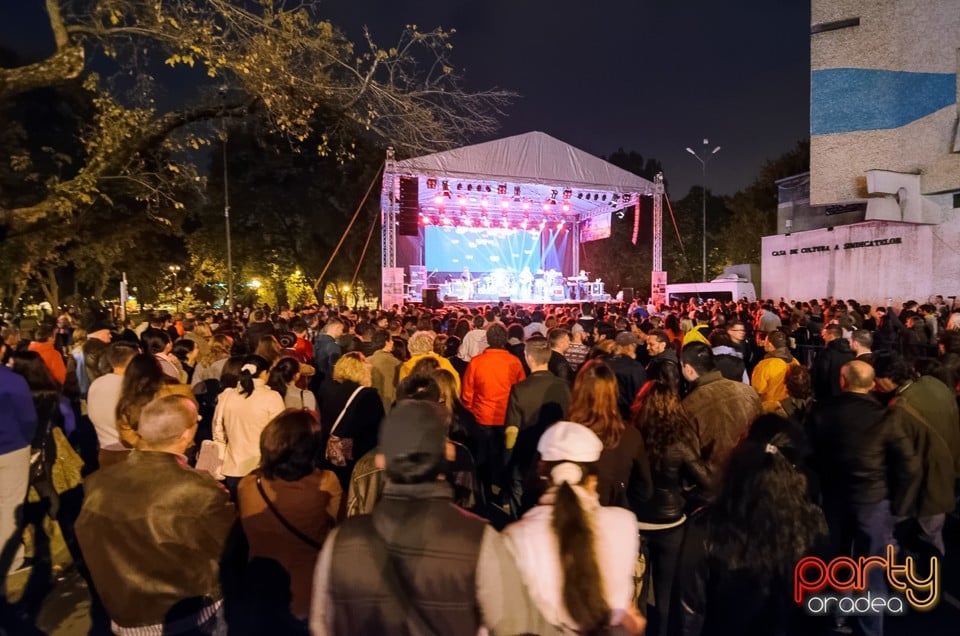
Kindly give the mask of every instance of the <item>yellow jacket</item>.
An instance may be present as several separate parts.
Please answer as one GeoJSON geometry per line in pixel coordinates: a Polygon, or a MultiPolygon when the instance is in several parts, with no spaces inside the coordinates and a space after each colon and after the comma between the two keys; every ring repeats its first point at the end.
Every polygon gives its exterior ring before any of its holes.
{"type": "Polygon", "coordinates": [[[769,412],[776,409],[779,405],[780,401],[789,397],[786,386],[786,374],[789,367],[800,364],[792,356],[789,363],[781,356],[769,356],[761,360],[754,369],[751,378],[751,384],[760,396],[764,411],[769,412]]]}

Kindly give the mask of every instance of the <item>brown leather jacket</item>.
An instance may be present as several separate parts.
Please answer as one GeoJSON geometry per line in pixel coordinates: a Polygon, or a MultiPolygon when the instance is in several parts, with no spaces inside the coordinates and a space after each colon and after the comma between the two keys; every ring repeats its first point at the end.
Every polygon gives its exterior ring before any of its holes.
{"type": "Polygon", "coordinates": [[[181,464],[178,456],[163,452],[135,450],[122,462],[92,474],[85,481],[85,502],[76,524],[76,534],[96,588],[111,619],[122,627],[157,625],[182,616],[167,616],[171,609],[189,598],[193,602],[184,612],[189,615],[220,601],[219,565],[228,534],[236,521],[236,512],[226,490],[210,477],[181,464]]]}
{"type": "Polygon", "coordinates": [[[755,389],[748,385],[723,378],[720,371],[711,371],[698,378],[694,390],[683,399],[682,404],[694,427],[698,439],[700,457],[714,475],[719,474],[733,448],[752,423],[762,412],[760,399],[755,389]]]}

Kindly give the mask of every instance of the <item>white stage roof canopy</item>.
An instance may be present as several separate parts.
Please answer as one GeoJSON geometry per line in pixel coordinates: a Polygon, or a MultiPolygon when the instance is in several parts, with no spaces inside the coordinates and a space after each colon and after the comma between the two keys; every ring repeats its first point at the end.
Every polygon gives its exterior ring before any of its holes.
{"type": "MultiPolygon", "coordinates": [[[[448,186],[451,208],[457,206],[455,197],[491,193],[492,197],[498,197],[498,187],[506,186],[506,192],[499,192],[501,197],[541,204],[550,199],[563,203],[565,199],[569,202],[571,215],[581,219],[635,205],[638,196],[653,195],[654,183],[543,133],[537,131],[396,162],[396,175],[436,178],[436,188],[429,189],[420,184],[421,207],[426,211],[436,207],[434,200],[444,181],[448,186]]],[[[471,198],[469,208],[477,204],[471,198]]]]}

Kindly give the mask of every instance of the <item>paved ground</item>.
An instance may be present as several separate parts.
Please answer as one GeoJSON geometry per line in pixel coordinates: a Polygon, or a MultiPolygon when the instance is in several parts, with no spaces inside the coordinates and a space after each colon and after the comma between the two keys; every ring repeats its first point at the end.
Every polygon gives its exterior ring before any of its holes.
{"type": "MultiPolygon", "coordinates": [[[[108,629],[92,629],[90,594],[87,584],[74,567],[64,571],[51,573],[52,585],[45,591],[37,590],[39,610],[20,611],[18,616],[11,617],[11,612],[7,610],[4,625],[9,635],[49,634],[55,636],[73,636],[109,634],[108,629]],[[19,619],[18,624],[12,625],[8,622],[12,618],[19,619]]],[[[901,618],[887,619],[886,636],[955,636],[960,633],[960,521],[955,517],[949,517],[945,531],[948,557],[944,562],[941,576],[942,588],[942,599],[938,607],[926,614],[911,613],[901,618]]],[[[12,599],[20,598],[31,571],[17,572],[9,578],[8,585],[12,599]]]]}

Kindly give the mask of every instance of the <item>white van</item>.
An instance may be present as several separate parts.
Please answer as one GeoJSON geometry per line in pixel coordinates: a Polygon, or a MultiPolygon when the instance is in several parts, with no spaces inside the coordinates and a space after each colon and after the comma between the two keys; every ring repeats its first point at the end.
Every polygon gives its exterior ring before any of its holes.
{"type": "Polygon", "coordinates": [[[726,301],[731,300],[737,301],[745,298],[749,301],[756,301],[757,293],[754,284],[745,278],[735,275],[724,275],[709,282],[670,284],[666,286],[667,301],[671,303],[675,301],[686,302],[692,298],[697,298],[703,301],[710,300],[726,301]]]}

